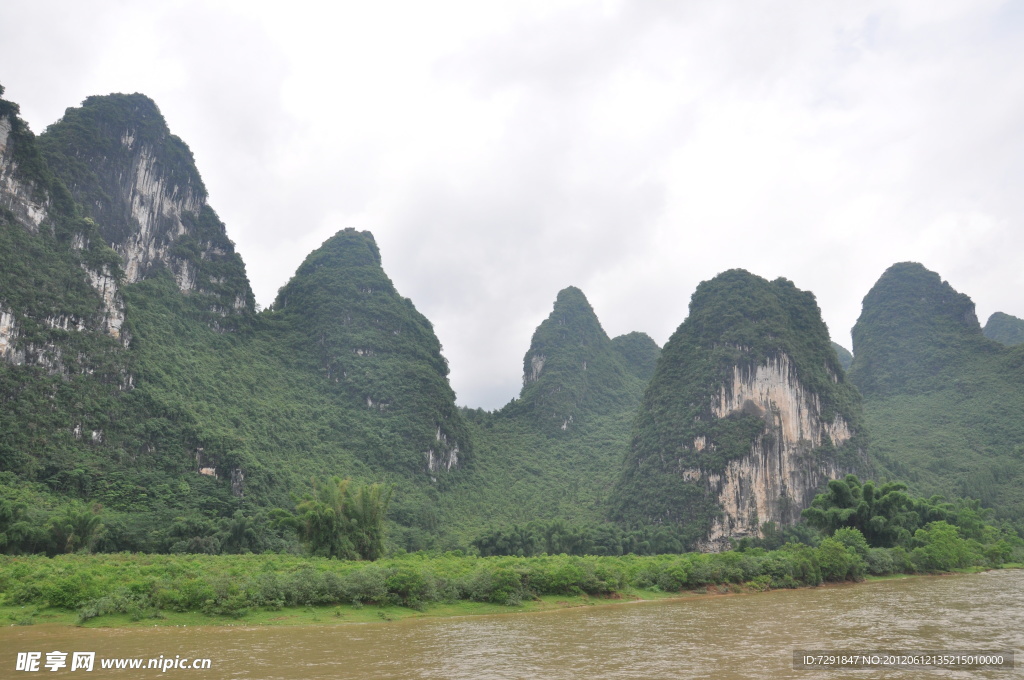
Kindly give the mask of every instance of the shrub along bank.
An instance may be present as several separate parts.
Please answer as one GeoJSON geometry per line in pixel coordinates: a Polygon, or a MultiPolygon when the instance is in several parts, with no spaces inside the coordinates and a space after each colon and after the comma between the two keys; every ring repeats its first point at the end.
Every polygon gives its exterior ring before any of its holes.
{"type": "Polygon", "coordinates": [[[441,554],[415,553],[369,562],[286,555],[153,555],[123,554],[0,557],[0,605],[50,607],[79,612],[79,622],[109,613],[127,614],[133,620],[160,616],[160,612],[200,612],[208,615],[240,617],[255,609],[348,604],[397,605],[420,609],[432,604],[468,601],[513,605],[543,595],[578,595],[609,596],[646,589],[672,593],[724,584],[758,590],[788,588],[862,579],[867,575],[934,572],[972,566],[998,567],[1021,551],[1020,546],[996,550],[959,537],[955,527],[939,521],[920,531],[920,545],[909,551],[903,548],[869,548],[857,529],[842,529],[816,546],[792,543],[770,552],[759,547],[713,554],[596,556],[474,557],[457,552],[441,554]]]}

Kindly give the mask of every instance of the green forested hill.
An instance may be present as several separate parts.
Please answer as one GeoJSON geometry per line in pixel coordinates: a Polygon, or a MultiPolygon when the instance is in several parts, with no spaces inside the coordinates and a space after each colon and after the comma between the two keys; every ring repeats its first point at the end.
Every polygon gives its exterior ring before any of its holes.
{"type": "Polygon", "coordinates": [[[610,341],[582,291],[572,286],[559,292],[550,316],[537,327],[524,358],[524,384],[519,397],[497,412],[466,411],[475,453],[472,468],[453,482],[449,493],[440,499],[446,516],[463,537],[477,537],[485,527],[506,528],[540,520],[561,520],[576,525],[595,525],[606,520],[608,493],[618,473],[632,423],[647,377],[661,350],[646,333],[629,333],[610,341]]]}
{"type": "Polygon", "coordinates": [[[834,342],[831,342],[832,346],[836,353],[840,364],[845,371],[848,371],[853,361],[853,357],[849,350],[834,342]]]}
{"type": "Polygon", "coordinates": [[[3,496],[24,499],[33,513],[71,502],[102,503],[107,520],[106,549],[164,550],[183,544],[210,550],[219,523],[237,510],[254,518],[263,506],[291,508],[312,477],[338,476],[399,484],[394,516],[412,526],[436,523],[435,489],[471,458],[472,446],[447,379],[447,366],[430,323],[390,284],[372,236],[344,230],[310,255],[270,310],[255,315],[245,269],[211,208],[187,145],[169,133],[154,103],[138,94],[91,98],[50,128],[40,143],[17,117],[17,107],[5,101],[0,113],[9,129],[0,157],[8,191],[0,215],[0,359],[0,468],[3,496]]]}
{"type": "Polygon", "coordinates": [[[831,423],[841,417],[854,436],[837,449],[830,444],[803,453],[811,458],[802,464],[810,469],[821,465],[813,459],[835,460],[848,469],[861,467],[864,443],[859,394],[845,381],[813,294],[799,290],[788,280],[780,279],[770,282],[742,270],[731,270],[699,285],[692,298],[689,315],[667,342],[637,414],[624,468],[613,497],[616,516],[629,524],[664,523],[676,526],[687,544],[703,538],[722,511],[714,487],[729,463],[751,455],[752,449],[776,449],[782,437],[771,426],[773,403],[767,395],[731,414],[717,414],[719,400],[732,393],[735,376],[752,376],[759,366],[783,365],[783,356],[793,372],[779,378],[800,385],[820,402],[820,422],[831,423]]]}
{"type": "MultiPolygon", "coordinates": [[[[854,336],[856,355],[849,374],[866,396],[867,419],[840,363],[849,355],[831,346],[813,295],[782,279],[771,282],[735,269],[698,286],[688,317],[662,351],[649,336],[635,331],[610,340],[582,291],[571,286],[558,293],[550,316],[539,325],[524,356],[521,395],[496,412],[456,408],[445,359],[430,322],[393,286],[372,235],[344,228],[309,255],[269,309],[257,313],[244,265],[211,205],[187,145],[171,133],[155,104],[141,94],[87,98],[37,138],[19,118],[17,106],[0,98],[0,552],[77,550],[68,528],[103,521],[96,549],[203,552],[300,549],[278,509],[292,510],[313,482],[333,476],[394,486],[390,510],[392,548],[466,548],[483,533],[548,521],[566,536],[581,526],[610,537],[639,526],[636,536],[618,543],[676,550],[723,516],[718,487],[695,484],[692,475],[720,475],[755,449],[795,470],[779,489],[762,489],[790,520],[821,474],[860,468],[869,430],[883,471],[911,482],[919,492],[963,493],[980,497],[1008,517],[1024,518],[1021,467],[1024,347],[1008,348],[982,336],[970,301],[918,265],[896,265],[869,294],[854,336]],[[765,367],[776,371],[800,409],[818,418],[790,445],[782,441],[783,406],[751,404],[711,417],[733,387],[765,367]]],[[[769,516],[753,511],[742,519],[741,534],[769,516]]]]}
{"type": "Polygon", "coordinates": [[[983,334],[987,337],[1000,343],[1009,346],[1024,344],[1024,320],[1001,312],[996,312],[990,316],[983,329],[983,334]]]}
{"type": "Polygon", "coordinates": [[[853,330],[854,358],[849,377],[863,393],[866,423],[872,436],[872,453],[891,477],[906,480],[916,492],[964,495],[979,498],[1005,518],[1024,518],[1024,422],[1016,415],[1024,411],[1024,348],[1004,346],[983,336],[970,298],[954,290],[935,273],[916,263],[899,263],[888,269],[865,297],[863,311],[853,330]]]}
{"type": "Polygon", "coordinates": [[[447,381],[448,366],[429,320],[418,313],[410,300],[399,296],[382,268],[380,254],[371,233],[346,229],[328,240],[302,263],[295,276],[281,289],[273,308],[294,330],[295,352],[312,355],[320,381],[316,388],[344,395],[349,407],[372,412],[381,429],[397,439],[386,446],[392,450],[378,458],[391,471],[414,476],[426,470],[435,475],[467,462],[472,447],[461,415],[455,406],[455,395],[447,381]]]}
{"type": "Polygon", "coordinates": [[[611,339],[612,346],[618,353],[625,366],[629,370],[645,384],[650,380],[654,373],[661,350],[653,339],[645,333],[634,331],[611,339]]]}
{"type": "Polygon", "coordinates": [[[505,413],[529,419],[546,431],[569,431],[579,426],[581,420],[596,414],[606,414],[634,406],[644,386],[642,375],[657,353],[657,345],[645,343],[642,337],[625,338],[616,344],[608,338],[587,299],[579,288],[569,287],[559,292],[550,315],[536,330],[523,360],[523,387],[519,398],[504,408],[505,413]]]}

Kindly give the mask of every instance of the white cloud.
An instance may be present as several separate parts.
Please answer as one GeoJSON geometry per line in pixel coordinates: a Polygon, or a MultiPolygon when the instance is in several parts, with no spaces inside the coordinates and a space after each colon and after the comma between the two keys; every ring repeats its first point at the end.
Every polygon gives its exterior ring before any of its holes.
{"type": "Polygon", "coordinates": [[[570,284],[584,289],[610,335],[642,329],[662,343],[682,320],[695,285],[725,269],[742,266],[769,278],[783,275],[815,294],[836,340],[846,345],[863,296],[885,268],[900,260],[920,260],[975,299],[982,319],[996,309],[1021,316],[1024,127],[1021,37],[1024,18],[1015,3],[963,1],[925,2],[508,2],[170,3],[15,1],[0,7],[0,80],[37,131],[89,94],[138,90],[155,98],[173,127],[192,147],[216,208],[242,253],[260,303],[267,304],[310,250],[344,226],[375,232],[389,276],[434,324],[448,357],[460,403],[497,407],[518,392],[521,361],[533,329],[547,314],[558,290],[570,284]]]}

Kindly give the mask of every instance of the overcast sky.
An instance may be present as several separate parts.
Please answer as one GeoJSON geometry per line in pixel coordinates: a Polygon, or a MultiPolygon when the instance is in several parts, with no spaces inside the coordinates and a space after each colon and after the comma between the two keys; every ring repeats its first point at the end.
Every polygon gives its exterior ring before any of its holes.
{"type": "Polygon", "coordinates": [[[887,267],[905,259],[921,262],[975,300],[982,323],[996,310],[1024,317],[1024,3],[981,0],[589,2],[572,1],[282,2],[6,0],[0,6],[0,82],[37,134],[92,93],[143,92],[157,101],[173,132],[189,143],[216,209],[243,258],[259,304],[267,306],[307,254],[346,226],[374,232],[395,287],[432,321],[450,365],[459,404],[495,409],[519,393],[523,355],[560,289],[573,284],[585,292],[610,336],[642,330],[662,345],[684,318],[696,284],[736,266],[770,279],[782,276],[815,293],[834,340],[847,347],[863,296],[887,267]]]}

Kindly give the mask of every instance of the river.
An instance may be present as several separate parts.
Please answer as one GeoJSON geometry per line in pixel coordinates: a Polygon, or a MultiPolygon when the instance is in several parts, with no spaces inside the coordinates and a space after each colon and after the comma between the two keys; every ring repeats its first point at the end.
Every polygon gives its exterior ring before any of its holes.
{"type": "Polygon", "coordinates": [[[912,578],[829,587],[578,608],[544,612],[456,618],[418,619],[368,624],[263,628],[227,627],[88,629],[43,625],[0,628],[0,676],[7,678],[39,676],[15,671],[17,652],[42,652],[40,671],[46,677],[307,680],[451,678],[462,679],[694,678],[859,678],[1024,678],[1024,569],[977,574],[912,578]],[[835,650],[908,652],[1005,650],[1017,652],[1016,669],[806,669],[793,667],[796,650],[835,650]],[[210,658],[209,669],[130,670],[100,669],[101,660],[122,657],[155,658],[210,658]],[[96,652],[93,672],[71,669],[71,652],[96,652]],[[52,672],[42,665],[49,651],[68,652],[67,666],[52,672]]]}

